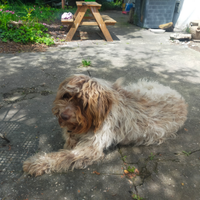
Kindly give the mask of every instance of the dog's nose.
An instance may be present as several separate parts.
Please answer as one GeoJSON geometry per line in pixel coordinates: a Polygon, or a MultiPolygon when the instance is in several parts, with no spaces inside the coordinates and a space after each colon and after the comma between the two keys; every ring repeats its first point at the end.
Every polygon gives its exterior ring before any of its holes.
{"type": "Polygon", "coordinates": [[[62,113],[61,112],[61,117],[63,120],[67,120],[71,117],[69,115],[62,113]]]}

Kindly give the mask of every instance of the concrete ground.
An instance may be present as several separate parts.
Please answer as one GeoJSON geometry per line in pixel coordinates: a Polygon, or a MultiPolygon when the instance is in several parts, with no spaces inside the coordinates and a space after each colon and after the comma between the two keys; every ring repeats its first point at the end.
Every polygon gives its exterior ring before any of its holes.
{"type": "MultiPolygon", "coordinates": [[[[85,199],[100,200],[127,200],[135,199],[164,200],[200,200],[200,90],[200,53],[181,45],[175,45],[169,41],[170,33],[156,34],[144,29],[139,28],[127,23],[127,16],[115,11],[108,14],[119,22],[114,26],[108,28],[115,42],[107,42],[97,37],[92,40],[81,41],[75,40],[62,46],[51,48],[46,52],[36,53],[0,54],[0,130],[10,141],[9,145],[0,138],[0,200],[34,200],[38,199],[47,200],[81,200],[85,199]],[[61,81],[71,74],[78,73],[88,74],[87,70],[95,77],[101,78],[113,81],[120,77],[125,77],[125,83],[136,82],[141,78],[146,78],[157,81],[174,89],[181,93],[188,103],[188,119],[183,128],[179,131],[176,139],[169,140],[159,146],[138,147],[130,146],[119,146],[109,149],[104,160],[83,170],[76,170],[60,174],[55,173],[38,177],[30,177],[23,173],[22,168],[23,161],[30,156],[41,151],[49,152],[61,149],[64,143],[61,134],[61,130],[56,119],[51,112],[52,103],[55,97],[58,86],[61,81]],[[133,166],[138,169],[139,175],[124,175],[124,170],[133,166]],[[81,65],[83,59],[91,60],[91,66],[86,68],[81,65]]],[[[86,26],[85,30],[96,30],[86,26]]]]}

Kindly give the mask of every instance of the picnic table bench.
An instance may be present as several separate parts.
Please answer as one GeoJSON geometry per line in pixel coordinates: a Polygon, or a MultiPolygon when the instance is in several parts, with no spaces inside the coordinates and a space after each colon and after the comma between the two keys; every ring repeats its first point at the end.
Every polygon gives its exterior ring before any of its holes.
{"type": "Polygon", "coordinates": [[[77,29],[80,25],[85,25],[87,26],[94,25],[98,25],[107,41],[113,41],[113,40],[106,26],[107,25],[115,25],[116,21],[107,15],[100,15],[98,8],[99,10],[101,6],[102,5],[95,2],[89,2],[80,1],[76,2],[77,6],[77,10],[72,19],[61,19],[62,24],[65,25],[69,25],[68,30],[69,28],[69,31],[66,38],[67,41],[71,41],[77,29]],[[88,8],[91,12],[93,16],[84,16],[88,8]]]}

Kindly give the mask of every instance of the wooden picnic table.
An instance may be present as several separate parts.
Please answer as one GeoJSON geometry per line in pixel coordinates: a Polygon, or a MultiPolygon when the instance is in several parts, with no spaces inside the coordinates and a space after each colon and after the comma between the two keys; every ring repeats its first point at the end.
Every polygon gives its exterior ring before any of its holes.
{"type": "Polygon", "coordinates": [[[66,37],[67,42],[68,41],[71,41],[75,33],[79,26],[80,25],[87,25],[85,26],[92,25],[98,25],[101,30],[104,36],[107,41],[113,41],[113,40],[106,26],[107,25],[113,25],[117,22],[115,20],[111,18],[107,15],[103,15],[101,16],[98,10],[101,8],[101,4],[96,3],[98,2],[92,2],[78,1],[76,2],[77,8],[75,15],[74,13],[73,19],[63,19],[61,20],[62,24],[66,24],[69,25],[69,31],[66,37]],[[90,16],[86,17],[85,14],[88,9],[91,11],[92,15],[93,16],[90,16]],[[93,19],[96,21],[88,21],[91,20],[93,19]]]}

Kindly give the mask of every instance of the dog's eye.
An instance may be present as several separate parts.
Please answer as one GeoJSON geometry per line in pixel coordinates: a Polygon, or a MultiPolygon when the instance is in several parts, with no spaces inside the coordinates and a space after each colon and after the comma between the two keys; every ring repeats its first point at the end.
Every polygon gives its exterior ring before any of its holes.
{"type": "Polygon", "coordinates": [[[63,95],[63,99],[70,99],[71,97],[72,96],[68,93],[67,93],[63,95]]]}

